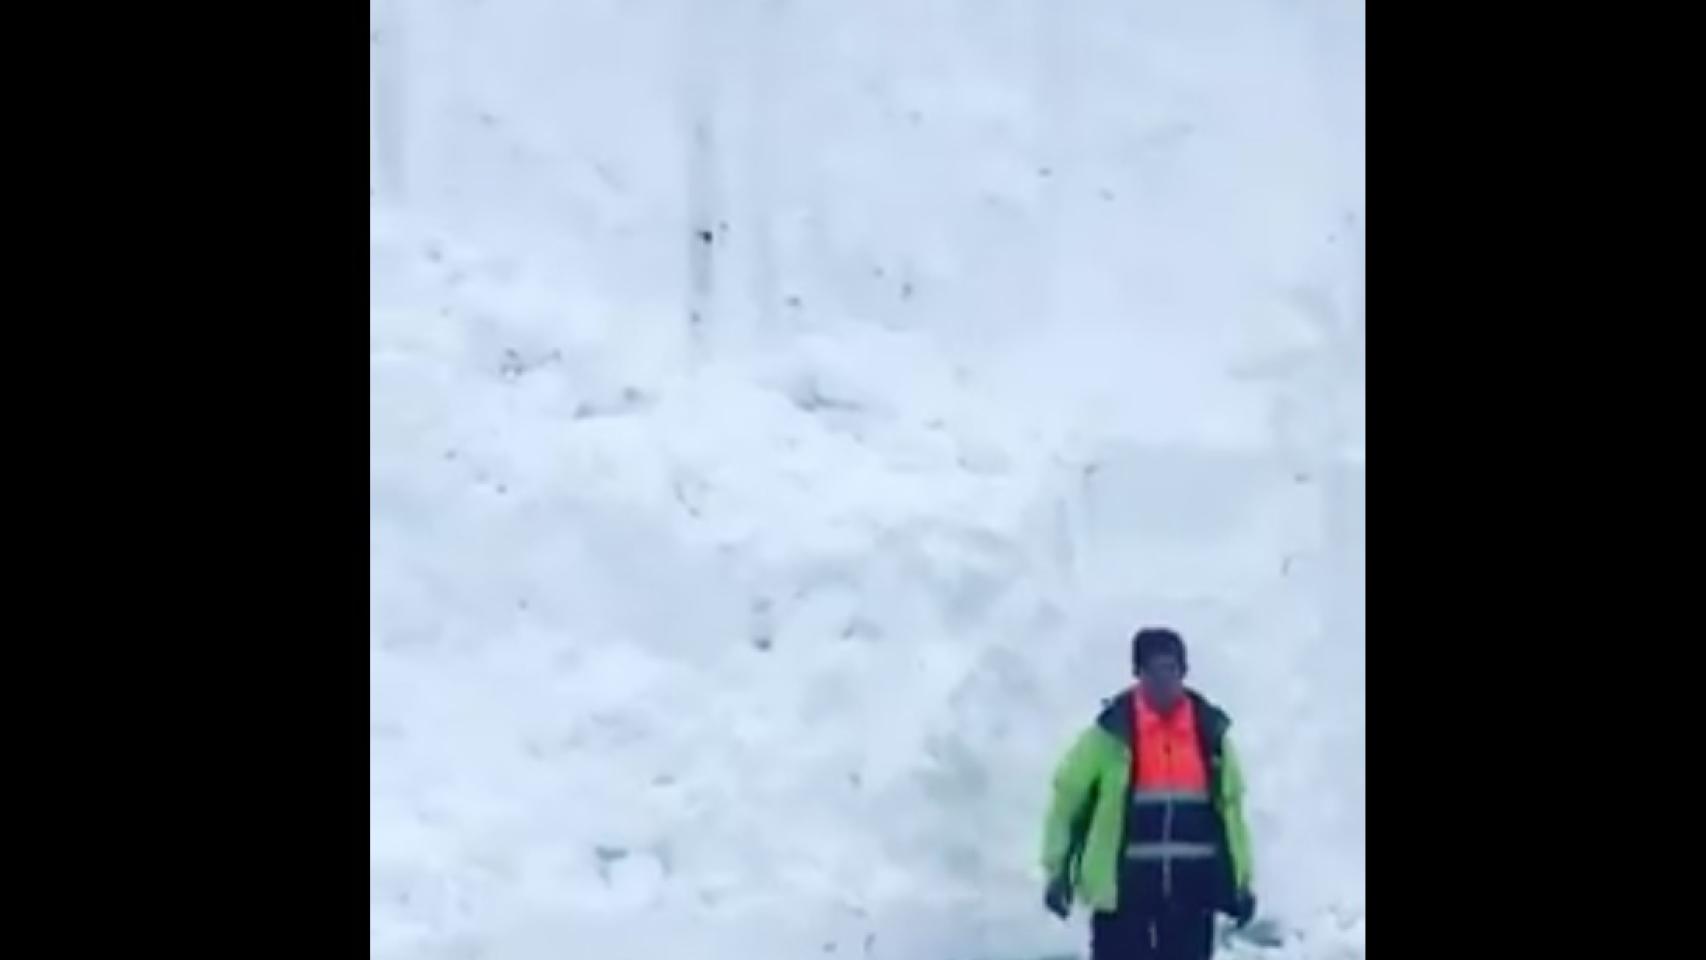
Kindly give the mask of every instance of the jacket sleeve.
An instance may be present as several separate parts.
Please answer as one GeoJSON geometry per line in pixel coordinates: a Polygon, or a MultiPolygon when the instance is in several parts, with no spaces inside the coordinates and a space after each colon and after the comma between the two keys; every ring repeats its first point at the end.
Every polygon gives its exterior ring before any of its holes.
{"type": "Polygon", "coordinates": [[[1052,879],[1064,875],[1072,848],[1082,839],[1074,835],[1084,828],[1083,809],[1099,774],[1104,735],[1094,725],[1079,736],[1057,766],[1053,777],[1050,803],[1044,829],[1041,862],[1046,875],[1052,879]]]}
{"type": "Polygon", "coordinates": [[[1240,892],[1251,891],[1254,874],[1251,840],[1243,806],[1245,787],[1241,767],[1229,736],[1222,744],[1222,769],[1220,805],[1227,832],[1228,850],[1231,861],[1235,885],[1240,892]]]}

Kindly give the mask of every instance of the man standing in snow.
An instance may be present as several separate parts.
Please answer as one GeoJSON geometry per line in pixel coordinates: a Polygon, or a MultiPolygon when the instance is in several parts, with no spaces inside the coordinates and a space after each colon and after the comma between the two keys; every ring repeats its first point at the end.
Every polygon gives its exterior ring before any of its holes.
{"type": "Polygon", "coordinates": [[[1092,910],[1092,960],[1208,960],[1214,951],[1214,914],[1223,912],[1245,927],[1255,915],[1249,837],[1242,810],[1243,779],[1227,733],[1230,723],[1226,714],[1183,683],[1187,668],[1185,644],[1173,630],[1145,628],[1132,639],[1135,685],[1108,702],[1095,722],[1079,736],[1057,768],[1043,845],[1047,908],[1065,919],[1075,898],[1092,910]]]}

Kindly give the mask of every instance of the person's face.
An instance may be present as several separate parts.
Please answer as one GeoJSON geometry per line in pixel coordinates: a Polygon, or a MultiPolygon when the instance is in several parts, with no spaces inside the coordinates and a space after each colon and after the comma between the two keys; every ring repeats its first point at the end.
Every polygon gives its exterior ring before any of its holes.
{"type": "Polygon", "coordinates": [[[1165,711],[1176,705],[1183,695],[1184,668],[1178,657],[1171,654],[1154,654],[1145,660],[1138,675],[1142,690],[1153,707],[1165,711]]]}

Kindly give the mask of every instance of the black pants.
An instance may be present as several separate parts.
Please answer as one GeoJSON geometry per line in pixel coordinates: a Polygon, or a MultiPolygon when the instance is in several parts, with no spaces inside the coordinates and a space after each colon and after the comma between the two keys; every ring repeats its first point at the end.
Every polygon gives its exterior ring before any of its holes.
{"type": "Polygon", "coordinates": [[[1213,952],[1214,921],[1212,911],[1173,905],[1143,908],[1126,908],[1117,913],[1096,912],[1091,917],[1091,960],[1210,960],[1213,952]]]}

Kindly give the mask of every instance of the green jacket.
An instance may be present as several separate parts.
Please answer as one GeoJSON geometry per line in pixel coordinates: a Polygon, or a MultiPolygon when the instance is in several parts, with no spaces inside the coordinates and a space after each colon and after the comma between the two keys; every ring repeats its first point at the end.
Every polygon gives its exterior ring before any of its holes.
{"type": "MultiPolygon", "coordinates": [[[[1043,839],[1042,866],[1050,879],[1066,875],[1079,901],[1096,911],[1114,912],[1119,906],[1118,886],[1133,756],[1131,714],[1131,690],[1109,701],[1095,723],[1078,736],[1056,769],[1043,839]]],[[[1252,878],[1251,844],[1242,804],[1245,783],[1227,731],[1231,723],[1225,713],[1192,691],[1209,765],[1214,805],[1223,829],[1227,893],[1249,892],[1252,878]]]]}

